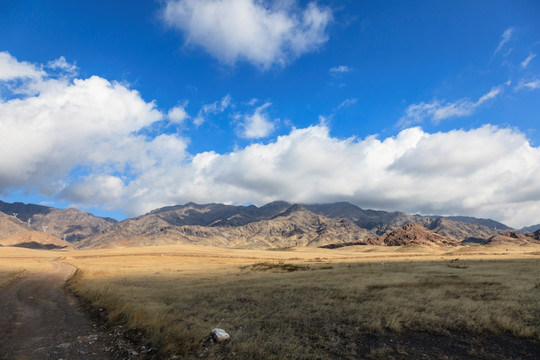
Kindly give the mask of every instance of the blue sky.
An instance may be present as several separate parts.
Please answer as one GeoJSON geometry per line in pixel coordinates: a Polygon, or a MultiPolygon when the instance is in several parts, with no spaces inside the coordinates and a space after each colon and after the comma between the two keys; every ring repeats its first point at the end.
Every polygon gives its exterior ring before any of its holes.
{"type": "Polygon", "coordinates": [[[0,132],[4,138],[0,163],[0,192],[3,200],[77,207],[118,218],[142,214],[157,207],[190,202],[265,203],[274,200],[306,202],[350,201],[361,207],[422,213],[490,217],[516,227],[540,222],[540,4],[536,1],[338,1],[172,0],[139,2],[123,1],[6,1],[0,2],[0,132]]]}

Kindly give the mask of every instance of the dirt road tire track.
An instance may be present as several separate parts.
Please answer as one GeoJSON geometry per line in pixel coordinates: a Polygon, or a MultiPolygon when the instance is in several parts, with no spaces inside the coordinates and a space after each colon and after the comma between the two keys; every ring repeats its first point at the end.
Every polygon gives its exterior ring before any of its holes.
{"type": "Polygon", "coordinates": [[[4,360],[43,359],[89,359],[114,359],[109,351],[107,335],[100,332],[97,326],[91,322],[79,304],[77,300],[64,291],[64,284],[73,275],[75,268],[69,264],[51,261],[53,269],[45,273],[33,274],[13,282],[0,291],[0,359],[4,360]]]}

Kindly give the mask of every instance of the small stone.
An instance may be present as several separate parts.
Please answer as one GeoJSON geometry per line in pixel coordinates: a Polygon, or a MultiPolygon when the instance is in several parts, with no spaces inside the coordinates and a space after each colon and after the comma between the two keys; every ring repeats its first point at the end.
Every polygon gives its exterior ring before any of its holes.
{"type": "Polygon", "coordinates": [[[215,342],[220,343],[230,340],[230,336],[225,330],[217,328],[216,328],[212,330],[211,335],[212,338],[215,342]]]}
{"type": "Polygon", "coordinates": [[[69,342],[65,342],[67,343],[63,343],[56,346],[58,348],[63,348],[65,349],[70,347],[71,345],[71,343],[69,342]]]}

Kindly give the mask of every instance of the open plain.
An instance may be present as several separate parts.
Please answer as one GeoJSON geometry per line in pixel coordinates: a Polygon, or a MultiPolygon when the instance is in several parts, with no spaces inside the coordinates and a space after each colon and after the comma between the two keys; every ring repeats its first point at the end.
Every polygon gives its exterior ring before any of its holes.
{"type": "MultiPolygon", "coordinates": [[[[94,325],[94,333],[80,335],[71,341],[54,338],[55,331],[48,330],[52,339],[41,348],[49,346],[43,353],[49,356],[63,347],[82,352],[76,340],[95,335],[101,339],[95,344],[95,354],[102,352],[121,358],[297,359],[403,359],[414,358],[437,359],[536,359],[540,353],[540,247],[531,245],[510,247],[476,246],[455,248],[411,246],[388,247],[376,246],[351,246],[338,249],[292,248],[277,250],[241,250],[202,246],[177,245],[91,250],[35,250],[3,247],[1,254],[0,277],[3,286],[0,297],[3,307],[13,296],[13,287],[40,275],[42,285],[54,277],[55,269],[76,269],[63,295],[75,294],[107,323],[107,327],[94,325]],[[121,350],[105,344],[108,335],[120,327],[128,330],[132,346],[121,350]],[[213,328],[222,328],[231,335],[231,340],[220,344],[212,342],[209,335],[213,328]]],[[[1,347],[4,358],[11,358],[6,351],[19,351],[21,359],[33,357],[24,352],[33,340],[22,333],[9,347],[4,339],[1,347]]],[[[54,321],[68,333],[70,325],[57,314],[54,321]]],[[[42,303],[50,303],[47,298],[49,291],[40,294],[42,303]]],[[[13,329],[22,325],[12,322],[2,326],[13,329]]],[[[62,271],[61,280],[70,276],[62,271]]]]}

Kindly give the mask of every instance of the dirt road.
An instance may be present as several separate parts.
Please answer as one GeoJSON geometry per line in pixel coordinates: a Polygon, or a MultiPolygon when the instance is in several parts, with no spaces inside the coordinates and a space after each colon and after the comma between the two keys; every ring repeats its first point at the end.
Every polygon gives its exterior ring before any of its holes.
{"type": "Polygon", "coordinates": [[[92,324],[81,308],[76,299],[66,294],[63,288],[64,283],[72,274],[75,269],[70,265],[63,263],[51,261],[54,269],[49,272],[36,274],[17,280],[0,291],[0,359],[4,360],[35,359],[89,359],[113,359],[109,351],[107,335],[100,332],[97,326],[92,324]]]}

